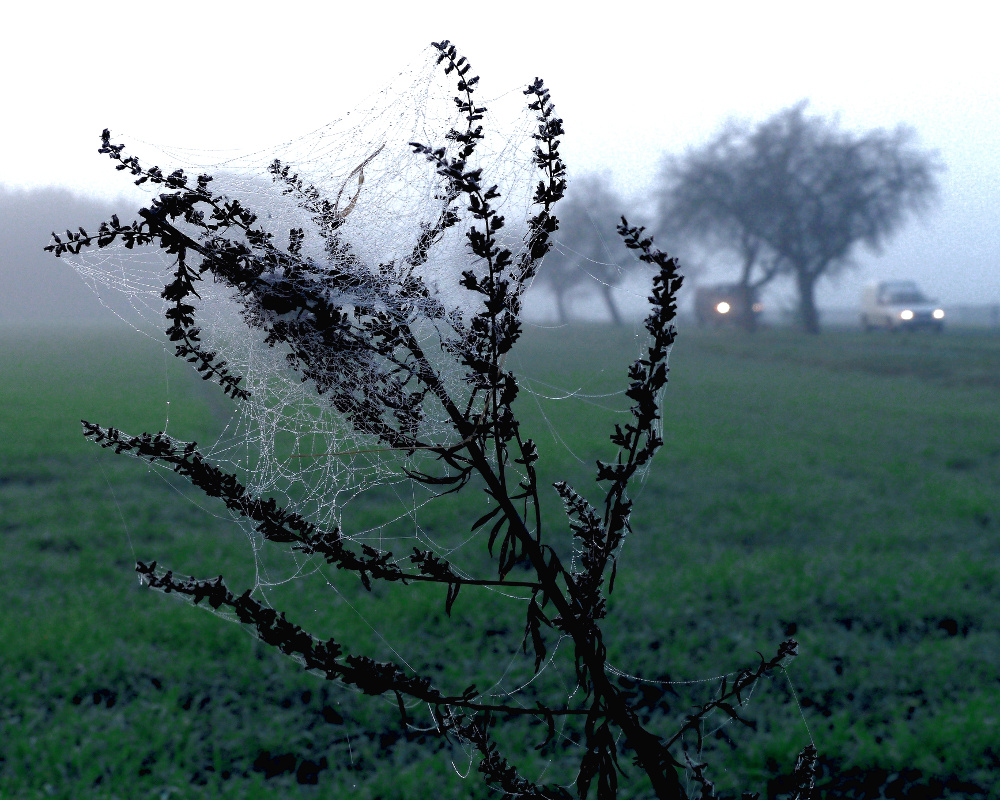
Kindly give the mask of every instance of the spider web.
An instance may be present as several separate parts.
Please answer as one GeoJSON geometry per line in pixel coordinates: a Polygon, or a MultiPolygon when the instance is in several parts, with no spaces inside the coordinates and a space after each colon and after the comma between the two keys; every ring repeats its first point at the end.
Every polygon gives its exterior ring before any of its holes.
{"type": "MultiPolygon", "coordinates": [[[[376,302],[398,290],[420,232],[436,222],[441,212],[442,180],[432,163],[412,149],[411,142],[455,150],[445,132],[465,125],[454,99],[454,78],[445,76],[433,50],[368,99],[369,103],[306,135],[263,150],[225,155],[122,139],[143,166],[213,175],[212,190],[253,210],[278,246],[285,246],[291,229],[302,229],[301,255],[313,263],[352,269],[356,297],[344,296],[341,303],[376,302]],[[353,257],[337,263],[312,215],[303,208],[302,196],[273,174],[276,159],[301,182],[337,204],[344,221],[338,231],[353,257]]],[[[403,562],[415,546],[432,549],[464,576],[481,570],[482,557],[460,560],[474,538],[466,525],[453,525],[454,532],[427,533],[418,514],[436,494],[406,476],[405,470],[423,468],[433,457],[420,450],[405,454],[356,429],[286,363],[287,350],[266,345],[263,332],[248,326],[233,289],[208,279],[197,284],[196,315],[202,341],[238,375],[251,398],[234,403],[232,416],[216,441],[199,444],[199,451],[222,470],[235,473],[253,496],[272,499],[327,530],[342,526],[345,539],[393,550],[403,562]],[[361,529],[344,524],[345,510],[372,490],[378,490],[380,519],[367,503],[361,529]]],[[[521,87],[478,102],[487,108],[473,166],[481,168],[486,185],[497,183],[501,197],[494,203],[507,222],[498,234],[499,244],[518,255],[525,247],[537,170],[532,161],[537,118],[528,110],[521,87]]],[[[154,248],[128,249],[119,243],[65,257],[101,299],[133,328],[171,348],[165,334],[163,288],[174,268],[172,257],[154,248]]],[[[464,218],[437,242],[418,271],[434,302],[446,306],[450,319],[463,319],[479,309],[459,282],[470,261],[465,233],[472,221],[464,218]]],[[[333,589],[343,581],[320,560],[267,545],[252,521],[232,514],[254,549],[255,593],[267,598],[272,590],[315,572],[333,589]]],[[[460,402],[470,394],[465,372],[441,347],[453,332],[429,313],[423,314],[418,300],[414,319],[405,320],[418,335],[450,394],[460,402]]],[[[454,427],[435,403],[425,402],[420,440],[436,445],[456,443],[454,427]]],[[[490,692],[500,697],[508,686],[532,683],[525,672],[508,664],[490,692]]],[[[496,600],[513,599],[522,614],[525,591],[485,588],[496,600]]],[[[405,664],[408,654],[385,641],[390,656],[405,664]]],[[[154,465],[170,481],[170,467],[154,465]]]]}
{"type": "MultiPolygon", "coordinates": [[[[342,296],[341,304],[392,296],[409,268],[405,263],[423,229],[434,224],[441,211],[442,180],[428,160],[412,151],[411,141],[439,148],[452,145],[443,134],[463,124],[453,101],[454,89],[431,53],[370,98],[370,104],[302,137],[262,150],[216,160],[219,154],[126,141],[127,148],[144,164],[213,175],[212,190],[253,210],[278,246],[284,246],[293,227],[304,231],[300,254],[312,263],[351,269],[357,297],[342,296]],[[356,259],[339,263],[325,251],[325,239],[298,194],[271,173],[276,159],[322,197],[335,201],[344,221],[338,232],[356,259]]],[[[252,396],[238,405],[223,437],[202,451],[218,465],[237,467],[251,492],[285,501],[323,527],[337,526],[345,503],[372,487],[400,483],[405,459],[370,436],[358,432],[285,363],[286,351],[264,344],[263,333],[247,325],[233,292],[220,283],[197,283],[197,320],[205,346],[219,353],[252,396]]],[[[488,110],[476,165],[501,189],[500,212],[508,219],[500,243],[516,254],[523,249],[535,173],[531,135],[537,123],[525,110],[522,92],[515,90],[484,102],[488,110]]],[[[85,250],[68,261],[110,307],[123,308],[113,295],[125,297],[129,310],[116,312],[132,326],[168,345],[162,331],[167,304],[160,295],[173,267],[171,258],[151,248],[130,250],[117,243],[101,250],[85,250]]],[[[469,262],[464,232],[468,224],[460,223],[430,250],[430,259],[419,267],[419,276],[451,314],[460,318],[474,310],[459,278],[469,262]]],[[[434,404],[426,403],[421,431],[424,442],[446,444],[455,440],[453,428],[434,404]]],[[[428,353],[434,356],[451,332],[422,313],[418,304],[416,319],[405,320],[421,334],[428,353]]],[[[455,397],[468,395],[464,374],[441,355],[436,366],[455,397]]]]}

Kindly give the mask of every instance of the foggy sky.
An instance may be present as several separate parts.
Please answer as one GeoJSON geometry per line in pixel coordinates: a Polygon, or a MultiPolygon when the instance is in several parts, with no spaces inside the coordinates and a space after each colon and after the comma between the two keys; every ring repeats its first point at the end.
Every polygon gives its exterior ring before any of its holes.
{"type": "MultiPolygon", "coordinates": [[[[1000,303],[1000,229],[996,213],[1000,176],[1000,71],[990,23],[976,16],[982,5],[951,3],[930,15],[909,4],[692,3],[616,3],[601,14],[582,13],[578,4],[522,2],[463,6],[382,4],[376,13],[338,3],[318,12],[313,4],[288,2],[257,15],[236,4],[175,2],[170,7],[127,5],[120,20],[109,18],[106,4],[82,3],[21,4],[4,14],[7,40],[0,51],[6,124],[0,132],[0,183],[12,187],[60,186],[107,200],[130,188],[96,151],[101,128],[110,127],[118,140],[202,149],[250,150],[307,133],[361,104],[408,64],[420,60],[428,41],[451,38],[481,76],[480,100],[517,90],[538,75],[544,77],[567,129],[562,152],[572,174],[609,170],[619,191],[641,203],[663,153],[679,153],[707,138],[730,116],[756,121],[807,97],[814,113],[839,114],[844,127],[857,130],[907,123],[917,129],[921,146],[937,149],[948,170],[941,178],[941,202],[922,221],[909,224],[878,257],[858,250],[858,269],[821,284],[821,304],[853,305],[863,281],[914,276],[943,303],[1000,303]]],[[[721,259],[710,278],[728,278],[721,259]]]]}

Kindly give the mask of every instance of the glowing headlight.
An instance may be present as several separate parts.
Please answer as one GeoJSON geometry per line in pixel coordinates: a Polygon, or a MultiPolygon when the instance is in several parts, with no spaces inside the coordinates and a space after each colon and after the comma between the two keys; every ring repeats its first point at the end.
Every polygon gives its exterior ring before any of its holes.
{"type": "Polygon", "coordinates": [[[932,313],[933,318],[937,320],[942,320],[945,316],[945,312],[941,309],[935,309],[932,313]]]}
{"type": "Polygon", "coordinates": [[[717,312],[721,314],[725,314],[729,312],[731,307],[729,303],[724,301],[719,303],[716,307],[717,312]]]}
{"type": "Polygon", "coordinates": [[[914,316],[914,311],[907,309],[900,312],[900,318],[907,321],[912,320],[914,316]]]}

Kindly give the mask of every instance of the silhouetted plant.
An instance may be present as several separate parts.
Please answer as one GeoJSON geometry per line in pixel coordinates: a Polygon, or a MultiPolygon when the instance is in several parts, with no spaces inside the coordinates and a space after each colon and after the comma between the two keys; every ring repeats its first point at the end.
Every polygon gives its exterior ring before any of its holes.
{"type": "MultiPolygon", "coordinates": [[[[254,523],[262,537],[354,573],[369,590],[374,582],[433,582],[445,587],[444,607],[449,614],[462,587],[519,586],[528,594],[522,649],[531,651],[536,675],[546,655],[551,630],[571,640],[579,690],[562,705],[501,703],[475,689],[449,690],[397,663],[350,653],[335,639],[316,637],[245,592],[236,595],[223,580],[182,577],[153,563],[135,565],[146,586],[230,612],[264,642],[299,660],[311,672],[371,694],[395,697],[403,724],[408,721],[407,699],[428,704],[438,735],[460,739],[480,752],[479,773],[504,797],[569,798],[564,786],[534,784],[499,750],[490,729],[513,718],[537,717],[552,735],[557,720],[575,721],[583,746],[575,787],[582,799],[594,783],[601,799],[616,797],[621,754],[630,754],[659,798],[687,798],[679,772],[685,770],[703,799],[716,796],[703,764],[691,759],[683,745],[688,737],[700,742],[706,717],[717,710],[740,722],[739,708],[757,680],[780,669],[797,651],[795,640],[784,641],[774,655],[722,682],[716,698],[694,709],[676,731],[653,731],[628,683],[609,671],[602,627],[615,579],[618,550],[630,525],[629,485],[663,443],[657,429],[681,277],[677,261],[657,249],[643,231],[623,219],[617,230],[627,247],[654,270],[646,352],[627,370],[631,420],[610,434],[619,455],[596,466],[605,494],[596,507],[566,482],[556,483],[580,557],[568,567],[542,530],[535,442],[524,434],[512,407],[520,387],[504,358],[520,338],[521,293],[547,251],[558,222],[553,210],[567,186],[558,147],[563,128],[540,78],[524,90],[537,120],[533,161],[540,173],[526,245],[517,255],[499,243],[498,192],[470,162],[482,134],[483,110],[472,97],[478,79],[448,41],[433,44],[447,74],[458,74],[457,106],[466,124],[447,133],[451,148],[412,143],[413,153],[428,160],[441,180],[438,221],[422,230],[392,286],[360,293],[358,276],[370,268],[340,234],[348,211],[275,161],[271,175],[307,212],[326,243],[327,263],[302,254],[303,229],[292,228],[283,247],[260,225],[253,210],[212,190],[212,178],[145,167],[103,131],[101,152],[141,183],[160,184],[166,189],[128,224],[113,216],[95,235],[69,231],[47,248],[57,256],[120,242],[127,248],[157,246],[173,259],[173,276],[165,288],[167,335],[182,358],[239,404],[251,395],[224,359],[202,342],[196,319],[196,285],[207,276],[231,288],[247,326],[264,333],[267,343],[286,352],[288,364],[358,432],[400,452],[430,454],[443,465],[439,472],[409,469],[409,479],[445,493],[462,490],[475,475],[490,507],[470,528],[490,527],[488,550],[494,558],[496,577],[468,577],[435,552],[415,548],[408,565],[385,550],[354,542],[337,527],[325,528],[295,509],[252,494],[238,475],[225,472],[195,447],[163,433],[133,435],[84,420],[84,434],[103,447],[169,466],[199,489],[254,523]],[[464,221],[469,267],[461,272],[461,287],[476,300],[472,311],[446,306],[417,270],[445,233],[464,221]],[[441,444],[421,438],[428,403],[444,410],[455,444],[441,444]],[[418,320],[431,322],[447,364],[431,356],[418,320]],[[465,394],[457,396],[441,369],[461,373],[465,394]],[[516,565],[526,565],[529,578],[510,579],[516,565]]],[[[811,793],[814,749],[804,749],[797,771],[800,798],[811,793]]],[[[664,702],[662,687],[643,694],[644,707],[664,702]]]]}

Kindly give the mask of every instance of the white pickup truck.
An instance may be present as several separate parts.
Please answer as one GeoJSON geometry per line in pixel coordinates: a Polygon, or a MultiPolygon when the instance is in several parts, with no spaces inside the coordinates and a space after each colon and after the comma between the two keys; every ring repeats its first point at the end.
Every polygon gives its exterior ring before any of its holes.
{"type": "Polygon", "coordinates": [[[862,294],[860,318],[861,326],[866,330],[881,328],[888,330],[895,330],[911,328],[925,328],[939,332],[943,329],[945,313],[941,307],[923,295],[916,283],[912,281],[886,281],[867,285],[862,294]]]}

